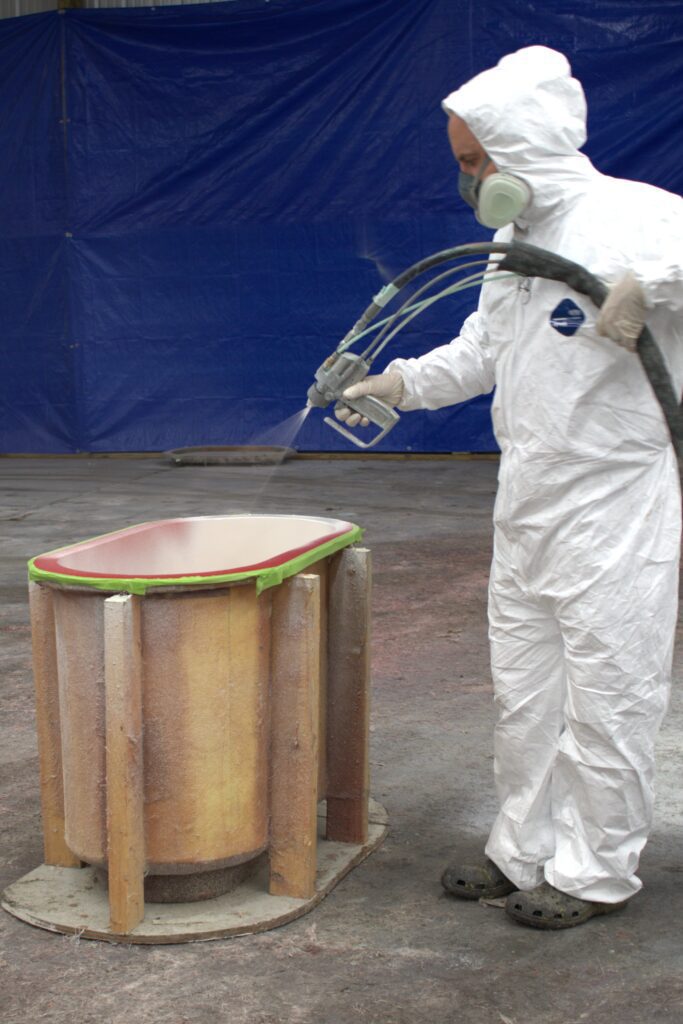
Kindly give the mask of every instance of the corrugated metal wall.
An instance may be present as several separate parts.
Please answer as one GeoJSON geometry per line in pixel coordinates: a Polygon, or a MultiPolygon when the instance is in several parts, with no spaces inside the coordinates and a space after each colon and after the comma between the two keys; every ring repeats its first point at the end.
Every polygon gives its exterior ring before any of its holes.
{"type": "Polygon", "coordinates": [[[74,7],[98,9],[103,8],[119,8],[153,6],[165,6],[206,3],[225,2],[225,0],[159,0],[155,3],[151,3],[150,0],[81,0],[77,2],[69,0],[15,0],[0,0],[0,18],[6,18],[39,13],[57,9],[61,7],[74,7]]]}

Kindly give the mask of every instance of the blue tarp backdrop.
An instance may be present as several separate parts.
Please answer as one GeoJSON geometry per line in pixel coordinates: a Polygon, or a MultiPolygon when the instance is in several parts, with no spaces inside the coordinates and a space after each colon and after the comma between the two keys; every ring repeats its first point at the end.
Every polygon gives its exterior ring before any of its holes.
{"type": "MultiPolygon", "coordinates": [[[[247,443],[301,409],[313,373],[385,280],[432,251],[489,236],[461,201],[439,101],[462,82],[517,47],[541,42],[566,52],[589,97],[589,154],[601,170],[680,192],[683,176],[680,141],[683,124],[683,4],[675,0],[240,0],[213,5],[57,12],[0,21],[0,307],[2,314],[0,450],[13,452],[161,450],[184,445],[247,443]]],[[[438,412],[406,415],[384,444],[385,450],[494,451],[486,397],[438,412]]],[[[419,354],[450,339],[477,300],[473,292],[442,302],[399,336],[392,355],[419,354]]],[[[303,450],[349,449],[314,410],[295,443],[303,450]]]]}

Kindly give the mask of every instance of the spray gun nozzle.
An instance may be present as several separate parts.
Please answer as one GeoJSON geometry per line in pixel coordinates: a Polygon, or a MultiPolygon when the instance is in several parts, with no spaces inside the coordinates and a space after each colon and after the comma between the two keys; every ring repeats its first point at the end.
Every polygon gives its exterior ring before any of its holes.
{"type": "Polygon", "coordinates": [[[315,407],[324,408],[329,404],[331,397],[323,394],[316,380],[309,388],[307,394],[307,408],[315,407]]]}

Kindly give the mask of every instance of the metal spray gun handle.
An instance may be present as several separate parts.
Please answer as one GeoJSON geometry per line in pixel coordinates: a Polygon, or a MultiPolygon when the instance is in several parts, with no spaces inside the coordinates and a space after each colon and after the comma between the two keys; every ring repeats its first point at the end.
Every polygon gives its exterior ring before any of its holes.
{"type": "Polygon", "coordinates": [[[395,409],[376,397],[368,395],[354,400],[342,399],[344,404],[380,428],[380,432],[368,442],[362,440],[331,417],[325,417],[324,422],[360,448],[367,449],[379,443],[398,422],[399,416],[395,409]]]}

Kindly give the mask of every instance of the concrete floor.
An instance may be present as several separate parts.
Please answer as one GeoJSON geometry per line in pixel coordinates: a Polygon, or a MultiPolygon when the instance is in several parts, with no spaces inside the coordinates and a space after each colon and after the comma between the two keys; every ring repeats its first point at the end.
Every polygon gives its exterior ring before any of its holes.
{"type": "Polygon", "coordinates": [[[654,1024],[683,1021],[683,897],[683,700],[679,652],[673,702],[659,741],[659,785],[655,828],[640,865],[645,888],[624,912],[566,932],[545,934],[516,925],[500,911],[443,897],[438,876],[455,849],[474,854],[482,848],[494,811],[491,740],[494,717],[487,657],[485,603],[497,463],[490,461],[294,461],[277,468],[174,468],[157,459],[0,459],[0,565],[1,690],[0,889],[33,868],[42,860],[25,573],[25,559],[50,548],[152,518],[245,511],[324,513],[349,518],[366,527],[375,567],[372,744],[373,793],[391,812],[391,832],[383,848],[357,869],[309,916],[278,930],[258,936],[192,945],[147,948],[110,945],[49,934],[0,913],[0,1020],[5,1024],[40,1022],[188,1024],[423,1024],[654,1024]]]}

